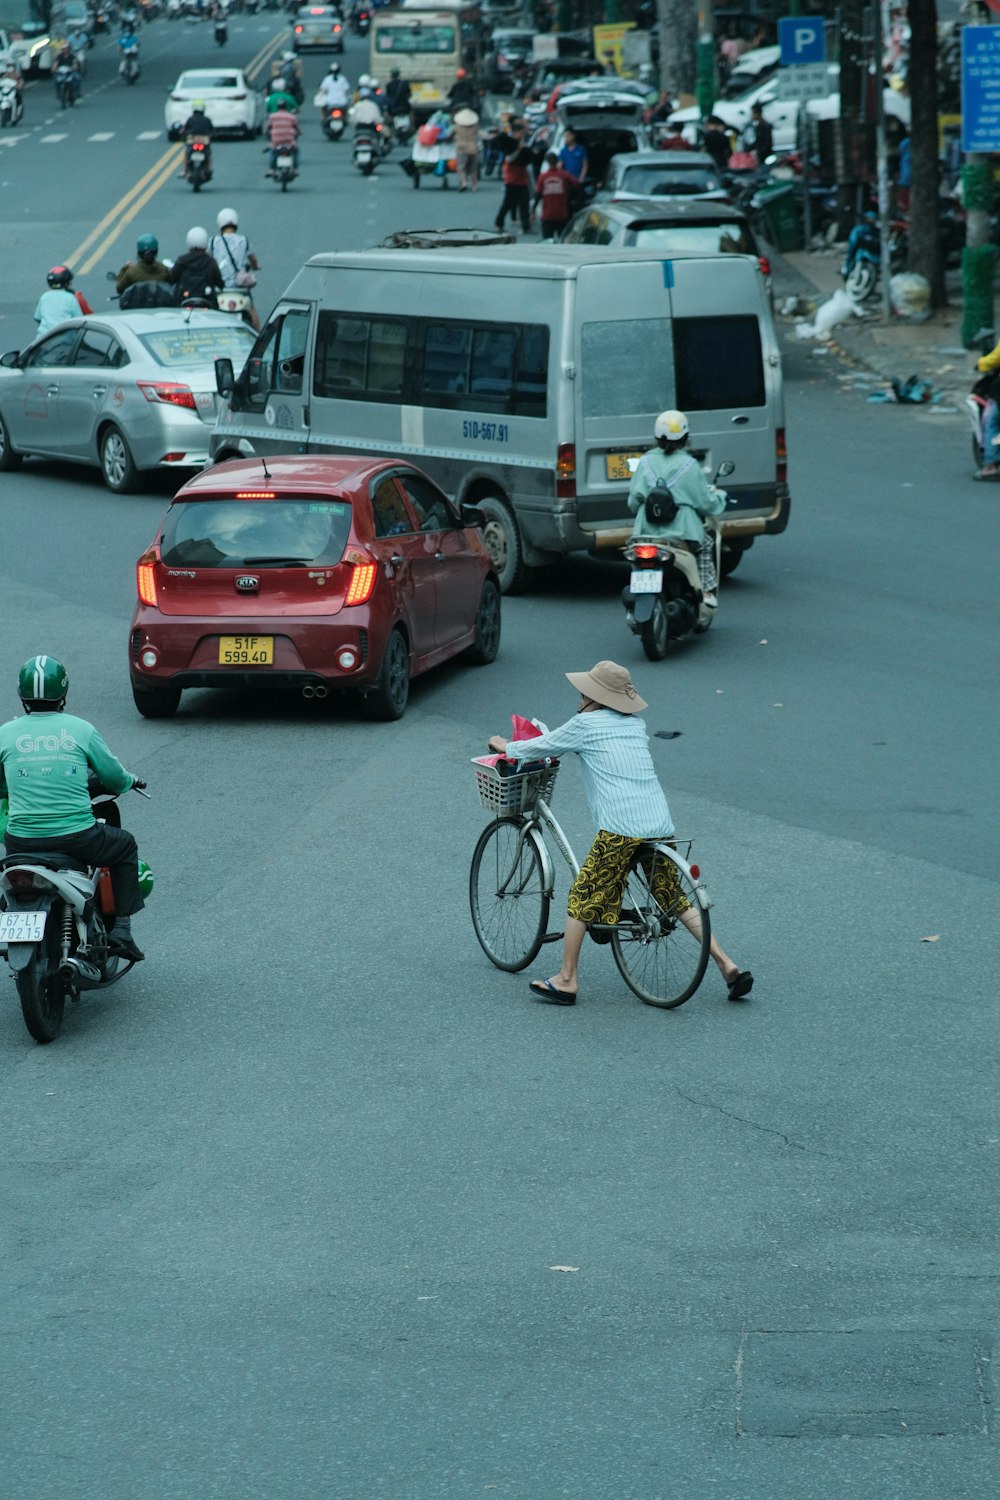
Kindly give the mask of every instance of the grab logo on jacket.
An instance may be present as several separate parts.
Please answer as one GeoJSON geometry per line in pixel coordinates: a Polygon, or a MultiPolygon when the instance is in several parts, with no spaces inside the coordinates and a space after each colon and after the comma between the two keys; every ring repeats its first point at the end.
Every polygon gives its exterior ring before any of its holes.
{"type": "Polygon", "coordinates": [[[73,751],[79,748],[78,743],[72,735],[64,731],[60,734],[44,734],[36,736],[21,734],[16,741],[16,749],[23,754],[42,753],[57,753],[61,751],[73,751]]]}

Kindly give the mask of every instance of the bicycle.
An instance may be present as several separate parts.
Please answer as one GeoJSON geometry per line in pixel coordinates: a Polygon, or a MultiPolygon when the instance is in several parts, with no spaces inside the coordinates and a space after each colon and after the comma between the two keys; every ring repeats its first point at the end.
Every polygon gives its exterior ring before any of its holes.
{"type": "MultiPolygon", "coordinates": [[[[547,932],[550,905],[554,894],[555,867],[544,836],[547,829],[575,880],[581,867],[549,804],[559,767],[558,760],[538,762],[505,775],[499,767],[473,760],[480,800],[494,815],[475,845],[470,872],[470,908],[477,939],[490,961],[499,969],[515,973],[529,966],[544,944],[560,941],[564,934],[547,932]]],[[[640,845],[630,871],[617,925],[591,924],[589,930],[598,942],[610,943],[618,969],[629,988],[646,1004],[666,1009],[679,1007],[696,992],[705,973],[710,952],[710,902],[697,865],[688,863],[692,842],[686,841],[683,855],[669,842],[657,840],[640,845]],[[671,893],[665,904],[654,892],[654,885],[662,894],[671,893]]]]}

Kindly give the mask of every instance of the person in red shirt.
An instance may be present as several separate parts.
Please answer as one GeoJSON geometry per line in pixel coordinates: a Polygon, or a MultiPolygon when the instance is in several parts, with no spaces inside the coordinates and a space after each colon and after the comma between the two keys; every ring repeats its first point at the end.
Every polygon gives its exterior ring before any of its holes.
{"type": "Polygon", "coordinates": [[[554,151],[546,154],[544,170],[538,175],[535,190],[535,202],[541,204],[541,223],[543,239],[558,238],[569,220],[571,193],[576,186],[576,179],[559,165],[558,157],[554,151]]]}
{"type": "Polygon", "coordinates": [[[509,137],[503,137],[501,143],[504,154],[502,177],[504,185],[504,195],[496,220],[497,231],[503,231],[507,215],[520,218],[524,235],[529,235],[531,227],[531,185],[530,166],[532,155],[525,142],[525,129],[523,121],[517,120],[512,125],[509,137]]]}
{"type": "Polygon", "coordinates": [[[297,171],[299,163],[298,140],[300,128],[297,116],[289,111],[286,104],[283,100],[268,118],[267,133],[271,149],[270,160],[270,170],[265,174],[272,177],[280,148],[292,149],[294,167],[297,171]]]}

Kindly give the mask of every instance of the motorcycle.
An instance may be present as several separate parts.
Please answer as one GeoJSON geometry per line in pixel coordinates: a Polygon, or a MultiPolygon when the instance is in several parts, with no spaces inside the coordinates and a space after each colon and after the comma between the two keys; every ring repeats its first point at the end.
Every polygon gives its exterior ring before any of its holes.
{"type": "Polygon", "coordinates": [[[214,39],[217,45],[222,46],[226,44],[228,40],[228,29],[227,22],[224,16],[218,16],[214,22],[213,31],[214,39]]]}
{"type": "Polygon", "coordinates": [[[110,13],[108,7],[104,6],[97,6],[92,9],[93,23],[93,30],[95,34],[102,33],[106,33],[110,31],[110,13]]]}
{"type": "Polygon", "coordinates": [[[396,138],[401,143],[407,142],[412,133],[413,125],[411,114],[407,112],[398,112],[392,115],[392,122],[396,138]]]}
{"type": "Polygon", "coordinates": [[[20,121],[23,115],[23,103],[21,93],[12,79],[7,78],[0,80],[0,127],[16,126],[20,121]]]}
{"type": "Polygon", "coordinates": [[[60,108],[65,109],[74,105],[78,97],[80,84],[79,75],[73,66],[64,63],[55,68],[53,76],[58,100],[60,108]]]}
{"type": "Polygon", "coordinates": [[[361,37],[366,36],[370,29],[371,19],[370,10],[362,8],[356,8],[351,12],[350,22],[351,28],[355,34],[361,37]]]}
{"type": "MultiPolygon", "coordinates": [[[[706,604],[696,557],[684,541],[636,537],[624,549],[625,558],[632,564],[631,579],[621,595],[629,629],[639,637],[648,660],[659,661],[666,656],[670,642],[679,640],[691,633],[702,633],[710,628],[716,607],[706,604]]],[[[721,576],[721,535],[709,517],[706,526],[714,540],[716,576],[721,576]]],[[[728,460],[720,464],[715,480],[734,472],[735,464],[728,460]]]]}
{"type": "Polygon", "coordinates": [[[273,170],[273,176],[283,192],[287,191],[288,184],[298,175],[294,163],[294,156],[292,150],[287,148],[278,148],[275,158],[275,164],[273,170]]]}
{"type": "Polygon", "coordinates": [[[987,408],[991,400],[996,400],[1000,392],[997,388],[998,382],[995,374],[978,374],[965,403],[972,431],[972,444],[973,458],[977,472],[986,464],[1000,463],[1000,450],[995,445],[989,454],[986,453],[985,434],[985,423],[987,408]]]}
{"type": "Polygon", "coordinates": [[[322,127],[329,140],[338,142],[342,137],[346,127],[346,116],[343,108],[335,106],[324,109],[322,127]]]}
{"type": "MultiPolygon", "coordinates": [[[[848,293],[856,302],[864,301],[875,292],[881,271],[881,234],[875,213],[866,213],[850,232],[840,273],[848,293]]],[[[899,221],[893,221],[890,227],[889,252],[890,272],[895,274],[905,268],[908,247],[905,226],[899,221]]]]}
{"type": "Polygon", "coordinates": [[[202,186],[211,177],[210,164],[210,150],[208,141],[200,138],[196,138],[190,142],[185,169],[185,176],[195,193],[200,192],[202,186]]]}
{"type": "Polygon", "coordinates": [[[377,164],[376,153],[378,148],[376,144],[377,138],[374,129],[366,125],[357,128],[355,132],[353,151],[353,163],[364,176],[371,175],[377,164]]]}
{"type": "MultiPolygon", "coordinates": [[[[66,999],[77,1003],[84,991],[105,989],[126,975],[136,961],[110,951],[108,936],[115,922],[114,900],[109,872],[56,853],[28,852],[0,859],[0,947],[15,980],[24,1022],[31,1036],[42,1045],[54,1041],[61,1029],[66,999]]],[[[93,813],[99,821],[121,827],[116,797],[90,778],[93,813]]],[[[145,797],[145,782],[137,782],[133,788],[145,797]]]]}
{"type": "Polygon", "coordinates": [[[122,56],[119,68],[119,72],[124,81],[128,85],[134,84],[140,76],[139,53],[138,42],[122,49],[122,56]]]}
{"type": "Polygon", "coordinates": [[[249,289],[240,287],[231,287],[218,292],[216,298],[216,305],[219,310],[238,317],[249,326],[253,327],[253,298],[249,289]]]}

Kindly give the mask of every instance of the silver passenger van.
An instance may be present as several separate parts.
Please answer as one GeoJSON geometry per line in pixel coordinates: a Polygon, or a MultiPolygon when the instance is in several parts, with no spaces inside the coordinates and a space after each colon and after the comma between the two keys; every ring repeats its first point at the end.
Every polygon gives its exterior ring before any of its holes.
{"type": "Polygon", "coordinates": [[[757,535],[783,531],[789,512],[781,366],[775,329],[759,266],[751,257],[682,255],[666,259],[636,251],[557,245],[327,253],[310,258],[277,304],[234,384],[223,363],[218,370],[220,391],[227,396],[210,443],[213,460],[267,453],[354,453],[400,456],[421,466],[457,501],[478,506],[486,518],[485,536],[506,592],[522,587],[530,570],[574,549],[601,550],[623,546],[632,528],[625,497],[637,457],[651,446],[655,416],[668,407],[688,413],[694,449],[710,471],[726,458],[737,466],[726,488],[736,501],[723,519],[724,569],[730,572],[757,535]]]}

